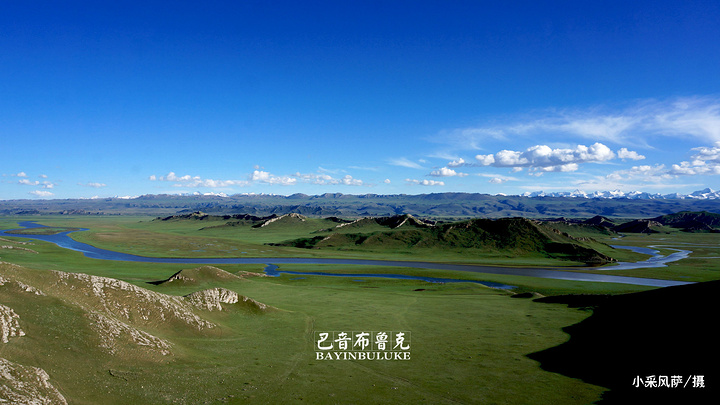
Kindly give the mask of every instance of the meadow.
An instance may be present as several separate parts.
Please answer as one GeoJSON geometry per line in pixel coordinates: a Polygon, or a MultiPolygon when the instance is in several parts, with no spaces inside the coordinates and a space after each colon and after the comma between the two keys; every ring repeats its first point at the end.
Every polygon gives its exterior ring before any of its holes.
{"type": "MultiPolygon", "coordinates": [[[[50,383],[72,404],[118,403],[400,403],[587,404],[600,400],[607,388],[547,370],[529,355],[566,343],[570,337],[563,329],[587,319],[593,311],[560,303],[536,302],[533,297],[567,294],[619,295],[654,290],[636,285],[581,282],[528,277],[376,266],[286,264],[279,267],[284,270],[353,273],[395,273],[499,282],[517,287],[512,290],[496,290],[472,283],[433,283],[396,279],[283,275],[263,278],[263,264],[225,264],[201,277],[192,265],[119,262],[91,259],[48,243],[4,235],[0,244],[16,248],[0,250],[0,275],[11,281],[0,286],[0,303],[14,310],[25,335],[0,344],[0,358],[48,372],[50,383]],[[242,305],[222,303],[222,311],[193,310],[200,317],[218,326],[210,331],[200,332],[176,325],[130,317],[123,321],[135,328],[170,343],[170,355],[161,355],[131,341],[121,341],[112,354],[103,349],[92,320],[97,310],[110,317],[107,307],[89,307],[83,298],[55,288],[50,271],[87,274],[121,280],[163,297],[181,297],[200,291],[221,287],[269,306],[267,311],[250,310],[242,305]],[[316,333],[336,331],[386,331],[411,331],[411,359],[406,361],[316,361],[316,333]],[[46,295],[33,295],[12,286],[13,282],[36,287],[46,295]],[[179,272],[185,279],[163,282],[179,272]]],[[[155,221],[148,217],[48,217],[26,218],[49,226],[90,229],[71,234],[78,240],[109,249],[150,256],[201,257],[225,256],[286,257],[317,256],[398,258],[487,264],[561,266],[566,269],[570,264],[540,256],[506,257],[505,253],[459,257],[456,252],[379,250],[374,251],[312,250],[266,245],[317,231],[319,222],[276,228],[212,227],[221,223],[155,221]]],[[[657,250],[668,251],[678,244],[694,247],[691,257],[664,268],[622,271],[623,275],[695,281],[717,280],[719,267],[712,234],[679,234],[627,235],[622,242],[639,246],[660,245],[657,250]]],[[[138,303],[126,288],[118,303],[131,309],[138,303]]],[[[0,218],[0,229],[16,228],[17,218],[0,218]]],[[[623,259],[640,259],[647,256],[622,251],[623,259]]],[[[576,271],[600,272],[599,268],[583,268],[576,271]]]]}

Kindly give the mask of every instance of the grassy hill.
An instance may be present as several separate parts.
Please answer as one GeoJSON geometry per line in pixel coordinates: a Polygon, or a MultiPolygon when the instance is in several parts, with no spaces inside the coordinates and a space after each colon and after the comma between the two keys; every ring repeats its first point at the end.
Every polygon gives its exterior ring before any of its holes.
{"type": "Polygon", "coordinates": [[[433,225],[406,217],[402,222],[397,218],[363,219],[342,227],[347,232],[340,232],[330,229],[327,235],[291,240],[274,245],[321,249],[362,249],[372,251],[399,249],[462,249],[467,255],[500,251],[519,256],[534,255],[591,263],[606,263],[615,260],[610,257],[594,249],[601,244],[589,238],[575,238],[550,226],[526,219],[518,218],[492,220],[488,219],[477,219],[446,224],[433,225]],[[386,230],[377,231],[377,225],[385,226],[386,230]]]}
{"type": "Polygon", "coordinates": [[[637,219],[627,222],[616,224],[608,220],[598,219],[594,218],[593,221],[606,228],[615,232],[624,233],[667,233],[678,229],[687,232],[720,232],[720,214],[703,211],[699,212],[687,211],[682,211],[647,219],[637,219]]]}
{"type": "MultiPolygon", "coordinates": [[[[275,309],[226,288],[200,288],[185,296],[169,295],[139,287],[121,280],[78,273],[36,270],[0,261],[0,390],[0,402],[23,403],[147,403],[150,397],[153,404],[163,402],[156,393],[149,396],[142,389],[142,380],[136,385],[127,382],[135,372],[128,372],[134,367],[152,369],[187,360],[189,354],[188,339],[211,340],[228,333],[217,319],[210,316],[213,312],[233,313],[235,317],[258,317],[275,309]],[[60,392],[72,394],[72,400],[65,398],[60,392]]],[[[180,386],[170,386],[170,391],[176,391],[180,386]]]]}
{"type": "Polygon", "coordinates": [[[653,219],[655,221],[661,224],[675,228],[679,228],[687,232],[720,232],[720,214],[705,211],[699,212],[684,211],[676,213],[660,216],[653,219]]]}

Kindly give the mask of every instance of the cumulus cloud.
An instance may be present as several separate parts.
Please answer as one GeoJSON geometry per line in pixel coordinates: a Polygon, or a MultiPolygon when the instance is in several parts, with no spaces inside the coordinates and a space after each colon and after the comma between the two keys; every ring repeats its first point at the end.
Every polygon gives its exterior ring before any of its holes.
{"type": "Polygon", "coordinates": [[[20,179],[19,181],[18,179],[18,184],[26,185],[35,186],[39,185],[41,183],[38,181],[31,181],[27,179],[20,179]]]}
{"type": "Polygon", "coordinates": [[[694,161],[696,161],[720,163],[720,141],[714,144],[714,146],[708,147],[701,147],[691,149],[698,152],[698,153],[692,157],[694,161]]]}
{"type": "Polygon", "coordinates": [[[326,173],[316,173],[302,174],[298,172],[292,175],[297,178],[302,182],[320,185],[339,185],[360,186],[364,184],[362,180],[353,178],[351,175],[346,175],[340,178],[335,178],[326,173]]]}
{"type": "Polygon", "coordinates": [[[81,184],[83,183],[78,183],[78,185],[85,186],[85,187],[98,188],[106,187],[107,185],[103,183],[93,182],[87,182],[89,183],[81,184]]]}
{"type": "Polygon", "coordinates": [[[228,180],[206,179],[199,176],[189,176],[191,175],[178,176],[175,172],[171,172],[164,176],[150,175],[148,180],[155,181],[173,182],[173,187],[195,187],[214,188],[243,187],[255,184],[266,184],[288,186],[294,185],[300,183],[307,183],[321,185],[337,185],[360,186],[365,184],[362,180],[357,179],[350,175],[345,175],[337,178],[327,173],[328,171],[320,168],[320,173],[315,173],[303,174],[299,172],[291,175],[276,175],[268,171],[257,169],[253,171],[247,176],[247,180],[228,180]]]}
{"type": "Polygon", "coordinates": [[[716,142],[713,146],[692,148],[697,153],[692,155],[690,161],[685,161],[667,166],[663,164],[634,166],[626,170],[615,171],[604,177],[611,181],[627,181],[638,180],[649,183],[659,183],[682,176],[711,175],[720,175],[720,142],[716,142]]]}
{"type": "Polygon", "coordinates": [[[28,193],[29,194],[40,197],[50,197],[54,195],[52,192],[40,190],[35,190],[28,193]]]}
{"type": "Polygon", "coordinates": [[[277,176],[265,171],[256,170],[248,177],[251,181],[270,184],[289,185],[293,185],[297,183],[297,179],[293,177],[287,176],[277,176]]]}
{"type": "Polygon", "coordinates": [[[464,159],[463,158],[459,158],[457,159],[452,161],[448,163],[448,166],[451,167],[460,167],[466,165],[466,163],[464,159]]]}
{"type": "Polygon", "coordinates": [[[422,180],[410,179],[406,179],[405,181],[410,184],[420,185],[425,186],[443,186],[446,184],[442,181],[428,180],[426,179],[422,180]]]}
{"type": "Polygon", "coordinates": [[[174,172],[170,172],[164,176],[159,176],[153,175],[149,176],[149,180],[154,181],[161,181],[172,182],[174,187],[201,187],[212,188],[238,186],[245,186],[249,184],[249,182],[245,180],[226,180],[204,179],[199,176],[191,176],[189,175],[179,176],[174,172]]]}
{"type": "Polygon", "coordinates": [[[626,159],[633,160],[640,160],[645,159],[645,156],[639,154],[635,151],[630,151],[626,148],[622,148],[616,153],[618,154],[618,158],[626,160],[626,159]]]}
{"type": "Polygon", "coordinates": [[[429,176],[438,177],[455,177],[453,176],[463,177],[468,175],[467,173],[457,172],[455,170],[447,168],[448,167],[443,167],[441,168],[433,171],[429,173],[429,176]]]}
{"type": "Polygon", "coordinates": [[[670,174],[679,175],[715,175],[720,174],[720,141],[709,147],[699,147],[691,149],[698,152],[691,157],[691,161],[685,161],[672,165],[669,171],[670,174]]]}
{"type": "Polygon", "coordinates": [[[533,168],[547,172],[552,171],[568,172],[577,170],[580,163],[598,163],[608,161],[615,157],[615,153],[602,143],[596,143],[590,146],[578,145],[574,149],[564,148],[553,149],[546,145],[538,145],[530,147],[523,151],[502,150],[493,155],[476,155],[477,165],[486,166],[516,168],[533,168]]]}

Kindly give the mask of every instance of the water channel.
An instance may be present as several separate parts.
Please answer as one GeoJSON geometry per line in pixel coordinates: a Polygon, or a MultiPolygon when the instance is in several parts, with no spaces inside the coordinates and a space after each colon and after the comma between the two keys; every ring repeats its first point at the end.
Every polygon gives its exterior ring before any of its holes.
{"type": "MultiPolygon", "coordinates": [[[[496,288],[513,288],[513,286],[483,281],[412,276],[393,274],[346,274],[319,272],[297,272],[280,270],[279,265],[286,264],[326,264],[407,267],[421,269],[434,269],[505,275],[524,276],[577,281],[619,283],[658,287],[663,287],[687,284],[691,283],[678,281],[575,272],[553,269],[469,265],[410,261],[315,258],[169,258],[140,256],[98,248],[94,246],[76,241],[68,235],[73,232],[88,230],[80,229],[47,235],[23,233],[6,233],[17,229],[0,230],[0,235],[25,238],[49,242],[53,243],[60,247],[80,252],[88,258],[103,260],[154,263],[199,264],[266,264],[266,272],[272,276],[277,276],[281,273],[296,275],[312,275],[359,278],[366,277],[374,277],[423,280],[429,282],[473,282],[496,288]]],[[[679,255],[664,261],[656,255],[645,261],[634,263],[621,263],[601,269],[613,270],[632,269],[662,266],[669,261],[678,260],[687,256],[679,255]]],[[[17,224],[24,229],[45,228],[33,221],[22,221],[17,224]]],[[[617,248],[635,248],[615,246],[617,248]]],[[[667,258],[674,255],[663,256],[667,258]]]]}

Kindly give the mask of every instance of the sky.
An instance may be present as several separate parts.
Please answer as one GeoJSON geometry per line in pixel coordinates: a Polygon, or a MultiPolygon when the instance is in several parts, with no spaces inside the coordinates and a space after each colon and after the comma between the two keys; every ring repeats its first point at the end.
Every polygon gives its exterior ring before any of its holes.
{"type": "Polygon", "coordinates": [[[4,2],[0,20],[0,199],[57,199],[189,193],[213,194],[266,193],[422,194],[444,192],[503,193],[618,190],[668,194],[720,187],[720,1],[306,1],[107,2],[71,1],[4,2]]]}

